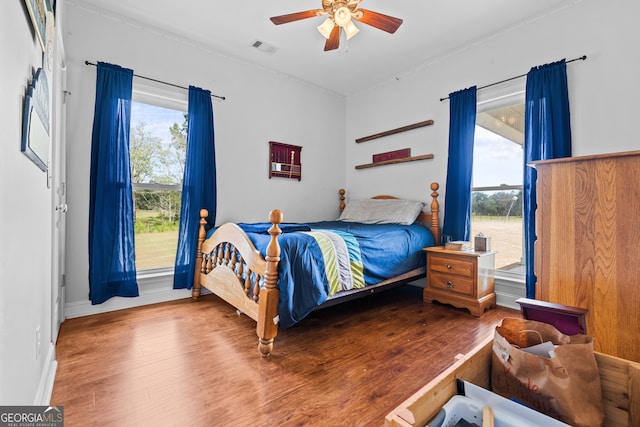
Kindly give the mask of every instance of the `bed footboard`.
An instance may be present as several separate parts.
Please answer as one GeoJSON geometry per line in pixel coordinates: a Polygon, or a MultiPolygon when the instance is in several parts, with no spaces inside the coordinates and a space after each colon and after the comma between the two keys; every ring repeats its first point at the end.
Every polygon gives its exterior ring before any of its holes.
{"type": "Polygon", "coordinates": [[[258,347],[263,357],[269,356],[273,349],[273,344],[278,328],[278,314],[279,291],[277,287],[278,275],[278,264],[280,260],[280,247],[277,240],[281,232],[279,225],[283,219],[283,213],[279,210],[270,211],[269,220],[272,225],[268,231],[271,236],[264,259],[244,231],[234,224],[228,223],[219,227],[211,237],[207,239],[205,226],[208,213],[207,209],[202,209],[199,229],[192,296],[195,301],[199,299],[203,286],[226,301],[257,322],[258,347]]]}
{"type": "Polygon", "coordinates": [[[263,357],[267,357],[273,350],[273,342],[277,334],[278,326],[278,314],[279,290],[277,286],[278,276],[278,264],[280,260],[280,248],[277,239],[281,232],[278,224],[282,223],[283,215],[280,210],[270,211],[269,220],[272,224],[269,230],[271,238],[266,250],[266,259],[265,284],[260,297],[257,324],[257,334],[259,338],[258,348],[263,357]]]}
{"type": "Polygon", "coordinates": [[[202,245],[206,237],[206,231],[205,227],[207,224],[206,218],[207,218],[209,214],[207,209],[201,209],[200,214],[199,229],[198,233],[196,253],[194,278],[194,282],[192,290],[192,297],[194,300],[198,300],[201,294],[201,287],[200,276],[203,256],[202,251],[202,245]]]}

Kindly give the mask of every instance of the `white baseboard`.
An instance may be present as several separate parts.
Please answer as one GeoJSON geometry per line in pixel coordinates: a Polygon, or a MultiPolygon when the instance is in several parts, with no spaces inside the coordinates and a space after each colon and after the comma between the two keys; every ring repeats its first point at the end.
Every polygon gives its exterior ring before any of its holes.
{"type": "Polygon", "coordinates": [[[425,288],[426,284],[426,280],[425,278],[421,278],[414,281],[409,282],[406,284],[413,286],[421,288],[425,288]]]}
{"type": "Polygon", "coordinates": [[[47,354],[40,380],[34,401],[34,406],[48,406],[50,403],[57,367],[57,362],[55,358],[55,347],[53,343],[49,343],[47,354]]]}
{"type": "MultiPolygon", "coordinates": [[[[114,297],[102,304],[96,305],[92,305],[89,300],[77,302],[71,302],[65,303],[64,314],[66,318],[72,318],[129,308],[145,305],[191,297],[191,290],[183,289],[176,290],[168,285],[164,286],[140,291],[140,296],[135,298],[114,297]]],[[[515,301],[519,298],[524,297],[526,294],[524,282],[510,278],[500,277],[496,277],[495,281],[496,303],[498,305],[519,310],[519,306],[515,301]]],[[[425,281],[422,279],[408,283],[412,286],[425,287],[425,281]]],[[[202,288],[202,295],[209,293],[206,288],[202,288]]]]}
{"type": "Polygon", "coordinates": [[[520,310],[520,306],[516,302],[517,299],[525,296],[526,294],[525,284],[523,280],[515,279],[508,277],[498,277],[495,278],[495,283],[494,287],[496,295],[496,305],[502,306],[518,310],[520,310]]]}
{"type": "Polygon", "coordinates": [[[185,289],[174,289],[170,287],[145,290],[141,289],[138,297],[131,298],[119,297],[114,297],[99,305],[92,305],[89,300],[76,302],[65,302],[64,313],[65,318],[73,318],[123,309],[186,298],[191,298],[191,290],[185,289]]]}

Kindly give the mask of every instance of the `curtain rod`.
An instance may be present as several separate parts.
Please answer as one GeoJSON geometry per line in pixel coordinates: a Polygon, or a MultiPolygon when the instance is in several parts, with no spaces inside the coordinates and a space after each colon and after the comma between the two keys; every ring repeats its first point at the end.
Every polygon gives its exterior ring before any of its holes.
{"type": "MultiPolygon", "coordinates": [[[[517,76],[500,81],[493,83],[477,88],[477,90],[479,90],[493,86],[510,81],[523,77],[527,76],[527,74],[524,74],[517,76]]],[[[566,61],[566,63],[568,63],[580,60],[586,60],[587,56],[583,54],[583,56],[570,60],[566,61]]],[[[447,97],[440,98],[441,102],[445,100],[449,99],[448,95],[447,97]]]]}
{"type": "MultiPolygon", "coordinates": [[[[187,90],[189,89],[186,87],[167,82],[148,77],[142,76],[134,73],[133,75],[136,77],[152,81],[163,84],[182,89],[187,90]]],[[[213,97],[218,98],[222,100],[226,100],[226,97],[213,94],[210,95],[213,97]]],[[[85,63],[86,65],[97,66],[97,64],[91,62],[86,60],[85,63]]]]}

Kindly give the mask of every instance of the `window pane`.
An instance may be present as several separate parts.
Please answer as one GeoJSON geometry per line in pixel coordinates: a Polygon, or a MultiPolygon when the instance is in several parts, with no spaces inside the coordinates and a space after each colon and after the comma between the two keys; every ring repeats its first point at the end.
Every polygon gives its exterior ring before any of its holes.
{"type": "Polygon", "coordinates": [[[132,117],[130,139],[130,152],[135,212],[135,225],[136,267],[138,271],[161,268],[170,268],[174,267],[178,235],[182,180],[186,148],[186,116],[184,112],[133,101],[132,106],[132,117]]]}
{"type": "Polygon", "coordinates": [[[518,104],[479,113],[477,122],[474,147],[471,237],[475,237],[479,233],[491,238],[491,249],[499,251],[496,255],[496,269],[524,275],[522,198],[523,180],[523,122],[519,115],[524,112],[524,104],[518,104]]]}
{"type": "Polygon", "coordinates": [[[518,270],[523,261],[522,251],[523,243],[522,190],[503,192],[473,192],[471,231],[472,238],[481,233],[485,236],[491,237],[491,249],[499,251],[496,255],[496,269],[518,270]]]}

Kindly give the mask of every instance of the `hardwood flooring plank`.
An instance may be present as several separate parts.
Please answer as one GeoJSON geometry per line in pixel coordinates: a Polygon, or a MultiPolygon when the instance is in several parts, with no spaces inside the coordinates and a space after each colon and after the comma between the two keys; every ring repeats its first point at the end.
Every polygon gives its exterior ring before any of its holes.
{"type": "Polygon", "coordinates": [[[477,318],[465,311],[448,306],[423,302],[420,288],[405,286],[317,311],[297,325],[279,332],[272,355],[264,360],[258,353],[254,322],[214,295],[206,295],[198,303],[187,299],[67,320],[62,325],[57,346],[58,365],[51,403],[65,406],[65,426],[203,426],[222,425],[255,426],[360,426],[383,425],[385,415],[452,363],[455,355],[468,352],[487,335],[492,335],[496,324],[504,317],[520,317],[519,311],[498,307],[477,318]]]}

